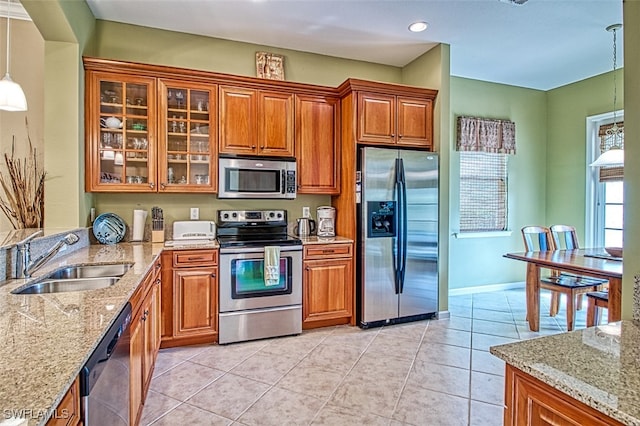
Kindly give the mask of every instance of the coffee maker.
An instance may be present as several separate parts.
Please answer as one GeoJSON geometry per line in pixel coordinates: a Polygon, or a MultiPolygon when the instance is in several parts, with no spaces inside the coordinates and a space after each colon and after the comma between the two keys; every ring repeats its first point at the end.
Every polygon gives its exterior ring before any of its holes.
{"type": "Polygon", "coordinates": [[[321,206],[317,208],[317,218],[318,222],[317,231],[317,237],[335,237],[335,222],[336,212],[334,207],[328,206],[321,206]]]}

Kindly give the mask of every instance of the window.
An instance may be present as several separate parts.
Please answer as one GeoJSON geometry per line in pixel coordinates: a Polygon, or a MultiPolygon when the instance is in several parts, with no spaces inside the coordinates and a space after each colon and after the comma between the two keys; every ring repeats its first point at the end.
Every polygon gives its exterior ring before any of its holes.
{"type": "MultiPolygon", "coordinates": [[[[622,179],[623,173],[622,167],[598,168],[587,166],[586,222],[585,247],[623,247],[623,242],[623,183],[622,179]]],[[[613,112],[587,118],[587,164],[591,164],[601,153],[601,148],[609,142],[605,131],[613,124],[613,112]]],[[[618,119],[623,118],[623,110],[616,112],[618,119]]],[[[619,127],[623,127],[623,123],[619,122],[619,127]]]]}
{"type": "Polygon", "coordinates": [[[468,152],[460,151],[460,232],[505,231],[507,226],[507,155],[481,152],[468,152]]]}

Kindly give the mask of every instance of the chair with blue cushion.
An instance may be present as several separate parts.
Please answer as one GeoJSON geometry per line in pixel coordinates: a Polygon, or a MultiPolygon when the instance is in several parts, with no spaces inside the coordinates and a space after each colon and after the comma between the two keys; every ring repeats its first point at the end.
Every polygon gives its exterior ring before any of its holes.
{"type": "MultiPolygon", "coordinates": [[[[567,299],[567,327],[568,331],[573,330],[575,321],[575,308],[577,296],[589,292],[600,291],[603,285],[607,283],[606,280],[584,276],[562,273],[553,269],[550,276],[540,278],[540,288],[552,291],[550,312],[550,316],[555,316],[559,308],[559,294],[565,294],[567,299]]],[[[527,226],[522,228],[522,233],[526,251],[552,251],[557,249],[551,229],[543,226],[527,226]]]]}

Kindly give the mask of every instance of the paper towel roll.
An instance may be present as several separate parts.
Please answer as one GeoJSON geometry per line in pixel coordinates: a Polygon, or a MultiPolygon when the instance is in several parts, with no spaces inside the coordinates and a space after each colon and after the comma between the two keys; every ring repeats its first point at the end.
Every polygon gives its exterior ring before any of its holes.
{"type": "Polygon", "coordinates": [[[132,241],[142,241],[144,236],[144,231],[145,223],[147,216],[148,212],[145,210],[134,210],[133,221],[133,228],[132,241]]]}

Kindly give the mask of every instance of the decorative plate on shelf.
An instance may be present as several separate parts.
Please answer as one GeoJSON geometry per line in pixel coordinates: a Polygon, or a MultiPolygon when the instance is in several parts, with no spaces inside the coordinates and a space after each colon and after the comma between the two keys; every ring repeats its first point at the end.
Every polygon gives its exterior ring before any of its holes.
{"type": "Polygon", "coordinates": [[[105,213],[98,216],[93,223],[93,234],[100,243],[105,244],[116,244],[122,240],[126,233],[126,225],[122,218],[115,214],[111,213],[105,213]]]}

